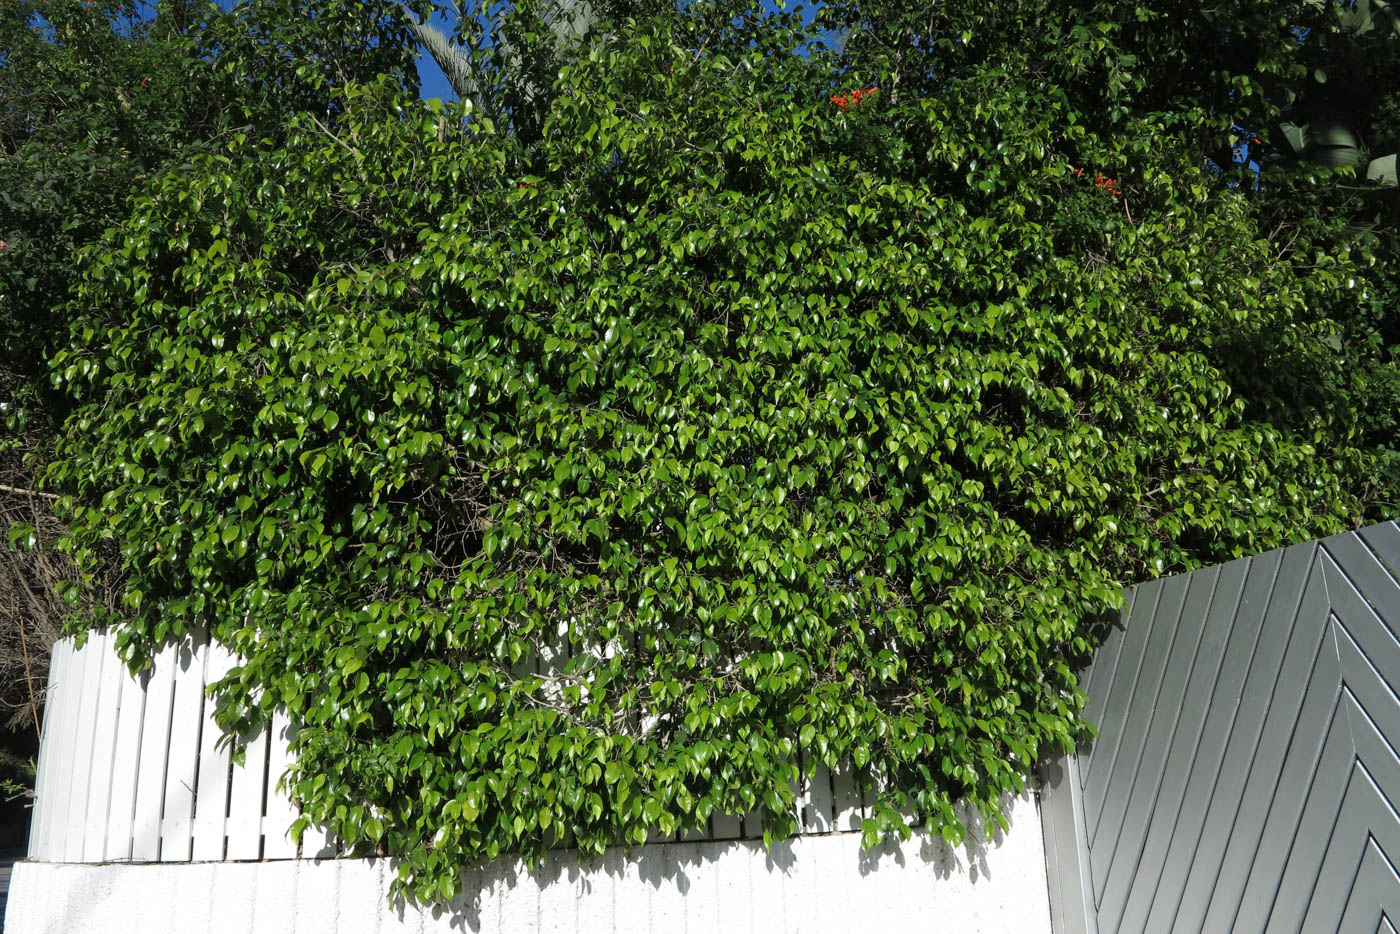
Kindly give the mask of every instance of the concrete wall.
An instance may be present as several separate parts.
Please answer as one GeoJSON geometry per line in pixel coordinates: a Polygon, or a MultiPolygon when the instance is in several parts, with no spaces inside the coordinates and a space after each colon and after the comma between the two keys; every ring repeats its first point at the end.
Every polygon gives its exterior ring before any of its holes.
{"type": "Polygon", "coordinates": [[[769,853],[755,840],[652,844],[581,865],[572,852],[561,851],[533,872],[503,861],[466,872],[466,897],[449,911],[426,912],[386,901],[392,867],[384,860],[277,860],[260,862],[109,864],[17,863],[4,928],[7,934],[393,934],[401,932],[498,932],[516,934],[551,931],[770,934],[778,932],[929,931],[1049,934],[1050,925],[1044,853],[1035,798],[1027,794],[1012,804],[1010,834],[954,851],[920,832],[901,846],[863,853],[858,833],[798,836],[769,853]]]}

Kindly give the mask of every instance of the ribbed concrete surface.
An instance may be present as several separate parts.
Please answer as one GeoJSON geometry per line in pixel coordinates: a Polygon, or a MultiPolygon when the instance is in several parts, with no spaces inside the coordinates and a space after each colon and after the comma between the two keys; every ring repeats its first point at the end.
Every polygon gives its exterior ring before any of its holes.
{"type": "Polygon", "coordinates": [[[5,926],[7,934],[403,934],[471,931],[528,934],[546,931],[771,934],[778,932],[1006,932],[1048,934],[1050,926],[1043,847],[1035,800],[1025,795],[1011,809],[1012,832],[984,846],[954,851],[918,832],[906,845],[862,854],[859,834],[839,833],[798,837],[769,854],[756,841],[714,841],[650,845],[579,866],[572,853],[561,853],[533,872],[502,862],[468,873],[468,898],[449,912],[427,912],[386,901],[389,865],[383,860],[291,860],[241,863],[75,864],[25,862],[16,864],[5,926]]]}

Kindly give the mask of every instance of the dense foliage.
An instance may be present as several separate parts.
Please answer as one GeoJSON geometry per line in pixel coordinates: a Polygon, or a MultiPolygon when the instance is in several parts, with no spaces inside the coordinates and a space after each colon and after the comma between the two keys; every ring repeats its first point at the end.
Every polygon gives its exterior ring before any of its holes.
{"type": "Polygon", "coordinates": [[[291,113],[332,110],[337,83],[412,73],[413,53],[403,26],[405,13],[398,4],[354,4],[354,12],[271,0],[240,4],[228,12],[182,0],[144,6],[125,0],[15,0],[0,5],[0,252],[0,385],[22,420],[9,423],[18,432],[61,400],[47,399],[38,407],[26,393],[29,376],[45,371],[47,356],[68,332],[67,305],[77,273],[76,254],[127,215],[127,198],[147,178],[237,127],[273,136],[291,113]]]}
{"type": "MultiPolygon", "coordinates": [[[[51,455],[52,437],[67,408],[61,395],[46,391],[48,356],[67,341],[70,320],[65,308],[78,275],[75,254],[127,215],[126,195],[148,174],[159,170],[190,136],[204,136],[211,115],[208,104],[200,102],[198,69],[188,69],[170,23],[142,23],[128,4],[73,0],[16,0],[0,4],[0,532],[11,533],[0,539],[0,715],[7,733],[0,741],[0,780],[30,782],[33,768],[14,770],[35,752],[50,648],[70,608],[53,592],[57,582],[77,575],[64,556],[48,546],[63,532],[46,496],[36,492],[35,471],[51,455]]],[[[15,827],[28,826],[27,812],[5,814],[0,820],[15,827]]],[[[108,595],[94,585],[86,598],[100,603],[108,595]]]]}
{"type": "MultiPolygon", "coordinates": [[[[49,649],[69,608],[55,593],[55,584],[78,575],[63,555],[49,546],[64,530],[48,496],[36,490],[35,471],[52,458],[53,435],[68,413],[67,399],[48,388],[48,358],[68,340],[82,251],[128,215],[128,198],[149,179],[222,141],[234,129],[275,139],[291,113],[334,111],[337,86],[390,74],[410,90],[414,50],[406,40],[406,10],[398,3],[355,3],[351,9],[261,0],[226,10],[191,0],[134,3],[127,0],[6,0],[0,7],[0,529],[9,533],[0,540],[0,718],[27,735],[3,739],[28,755],[36,738],[49,649]]],[[[63,589],[81,604],[113,606],[118,595],[120,556],[111,548],[100,563],[87,565],[90,587],[63,589]]]]}
{"type": "Polygon", "coordinates": [[[292,780],[306,820],[327,824],[351,849],[395,854],[404,890],[429,901],[455,894],[464,862],[508,851],[532,856],[565,835],[587,853],[758,808],[770,835],[791,831],[795,790],[818,763],[854,770],[877,798],[866,836],[902,833],[911,814],[957,840],[953,801],[964,797],[995,819],[1003,793],[1021,787],[1043,747],[1065,746],[1084,731],[1073,665],[1093,647],[1089,622],[1120,601],[1118,584],[1335,531],[1356,520],[1379,455],[1357,443],[1357,413],[1335,415],[1274,379],[1242,380],[1241,351],[1252,374],[1336,374],[1349,360],[1327,308],[1337,295],[1371,301],[1366,252],[1317,234],[1305,262],[1277,248],[1247,191],[1212,185],[1197,157],[1204,106],[1177,114],[1089,112],[1074,85],[997,54],[970,59],[919,87],[850,58],[839,86],[812,79],[834,61],[775,49],[719,54],[652,21],[627,23],[563,70],[528,141],[487,119],[450,120],[386,82],[345,86],[334,114],[297,117],[276,140],[244,133],[149,182],[123,226],[85,256],[72,344],[54,359],[55,381],[77,404],[48,478],[71,522],[70,548],[83,565],[117,548],[122,606],[109,617],[134,664],[162,641],[206,626],[245,659],[220,688],[222,721],[248,728],[282,705],[303,721],[292,780]]]}
{"type": "Polygon", "coordinates": [[[1253,215],[1254,238],[1270,242],[1278,260],[1305,270],[1340,250],[1359,266],[1351,289],[1314,289],[1300,315],[1328,333],[1333,355],[1295,354],[1289,367],[1259,366],[1300,337],[1286,326],[1264,326],[1217,342],[1211,356],[1252,416],[1313,438],[1323,458],[1341,458],[1350,447],[1365,451],[1369,479],[1358,488],[1371,520],[1400,509],[1400,463],[1393,415],[1400,410],[1400,316],[1394,315],[1396,274],[1400,272],[1400,195],[1364,182],[1366,160],[1400,149],[1400,47],[1393,18],[1384,5],[1306,0],[1276,3],[1200,3],[1178,0],[1128,4],[1074,0],[1031,0],[1014,4],[943,3],[910,6],[874,0],[838,0],[822,5],[817,24],[845,38],[842,65],[862,80],[879,81],[892,102],[897,95],[936,96],[950,77],[975,73],[993,63],[1022,73],[1007,93],[1018,94],[1021,86],[1053,86],[1062,94],[1080,125],[1100,139],[1133,135],[1145,146],[1202,167],[1201,185],[1248,193],[1241,208],[1253,215]],[[1310,145],[1300,160],[1281,129],[1292,121],[1311,126],[1318,141],[1361,140],[1365,152],[1310,145]]]}
{"type": "Polygon", "coordinates": [[[47,355],[66,338],[67,324],[62,309],[75,273],[74,252],[126,216],[126,196],[144,175],[163,165],[192,125],[207,119],[185,93],[199,76],[182,76],[182,52],[176,43],[147,32],[122,3],[89,4],[76,0],[18,0],[0,6],[0,235],[0,312],[5,326],[0,331],[0,382],[13,430],[22,430],[30,417],[43,417],[22,391],[33,376],[44,372],[47,355]],[[31,404],[16,423],[9,408],[31,404]]]}

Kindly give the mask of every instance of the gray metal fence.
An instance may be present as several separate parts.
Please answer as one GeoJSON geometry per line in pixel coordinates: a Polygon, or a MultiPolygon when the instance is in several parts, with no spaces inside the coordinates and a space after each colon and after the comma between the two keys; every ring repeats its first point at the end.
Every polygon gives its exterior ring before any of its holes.
{"type": "Polygon", "coordinates": [[[1101,730],[1098,741],[1047,767],[1041,801],[1050,877],[1053,922],[1058,932],[1390,932],[1400,920],[1400,756],[1400,582],[1400,525],[1385,524],[1139,586],[1132,591],[1122,626],[1108,638],[1085,675],[1089,718],[1101,730]]]}

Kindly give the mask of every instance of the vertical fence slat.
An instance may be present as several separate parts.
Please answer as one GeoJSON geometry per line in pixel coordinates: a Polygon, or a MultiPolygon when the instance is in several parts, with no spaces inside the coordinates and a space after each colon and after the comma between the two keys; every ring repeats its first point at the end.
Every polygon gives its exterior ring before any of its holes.
{"type": "Polygon", "coordinates": [[[712,829],[713,815],[711,819],[706,821],[704,825],[698,828],[682,831],[678,833],[676,838],[678,842],[699,842],[713,839],[712,829]]]}
{"type": "Polygon", "coordinates": [[[803,829],[807,833],[830,833],[833,829],[834,799],[831,770],[823,763],[818,763],[804,793],[803,829]]]}
{"type": "Polygon", "coordinates": [[[164,862],[189,861],[192,848],[192,822],[198,762],[201,701],[204,685],[205,640],[201,638],[193,644],[180,645],[176,658],[174,692],[162,817],[160,859],[164,862]]]}
{"type": "Polygon", "coordinates": [[[290,790],[279,790],[278,785],[291,761],[289,746],[293,736],[292,725],[288,716],[280,710],[273,718],[271,730],[267,779],[263,852],[263,859],[277,859],[292,858],[296,857],[296,845],[290,837],[289,828],[298,814],[292,803],[290,790]]]}
{"type": "MultiPolygon", "coordinates": [[[[30,831],[27,855],[30,859],[36,858],[40,838],[44,806],[44,797],[41,790],[45,788],[48,775],[50,754],[49,750],[41,743],[36,760],[35,795],[31,808],[30,819],[30,831]]],[[[47,736],[51,725],[52,715],[52,705],[46,702],[41,724],[35,726],[41,728],[41,736],[47,736]]],[[[50,655],[50,671],[55,663],[60,646],[55,645],[50,655]]]]}
{"type": "Polygon", "coordinates": [[[742,818],[729,815],[714,814],[711,821],[712,837],[717,840],[737,838],[743,836],[743,822],[742,818]]]}
{"type": "MultiPolygon", "coordinates": [[[[223,860],[225,851],[225,820],[227,816],[231,761],[229,744],[223,741],[223,734],[214,720],[215,702],[204,696],[201,708],[199,766],[197,775],[191,858],[198,861],[223,860]]],[[[216,642],[210,642],[205,649],[205,671],[203,681],[205,685],[220,681],[234,664],[233,654],[216,642]]]]}
{"type": "Polygon", "coordinates": [[[301,858],[314,859],[334,859],[338,854],[338,843],[325,829],[313,824],[306,829],[302,836],[299,849],[301,858]]]}
{"type": "Polygon", "coordinates": [[[264,729],[248,741],[243,764],[234,764],[232,777],[227,825],[227,843],[226,860],[257,860],[261,854],[261,840],[269,730],[264,729]]]}
{"type": "MultiPolygon", "coordinates": [[[[286,713],[275,713],[273,725],[247,744],[245,764],[235,766],[214,719],[214,704],[204,699],[205,686],[223,677],[236,660],[225,648],[205,642],[162,649],[146,679],[133,679],[115,654],[113,636],[94,633],[84,651],[76,651],[67,639],[56,645],[52,663],[54,692],[45,714],[46,743],[40,757],[38,782],[44,790],[35,803],[33,859],[201,861],[335,857],[338,848],[321,828],[309,827],[299,848],[287,832],[297,815],[290,791],[276,788],[289,764],[293,727],[286,713]]],[[[800,789],[795,786],[799,834],[857,831],[867,811],[853,773],[819,764],[800,789]]],[[[666,836],[682,840],[753,838],[762,834],[759,808],[742,817],[714,814],[705,829],[666,836]]],[[[566,629],[561,628],[559,649],[549,645],[537,656],[521,660],[520,675],[551,674],[567,663],[566,629]]]]}
{"type": "Polygon", "coordinates": [[[35,835],[30,850],[32,856],[44,860],[56,859],[56,832],[59,819],[66,806],[60,789],[67,773],[71,751],[68,747],[71,739],[70,718],[67,713],[72,686],[68,674],[72,661],[73,650],[70,640],[64,639],[55,644],[50,666],[43,749],[41,757],[44,769],[37,781],[36,796],[40,809],[36,819],[35,835]]]}
{"type": "Polygon", "coordinates": [[[327,859],[336,857],[336,847],[324,829],[313,825],[308,827],[304,833],[301,841],[300,854],[302,858],[327,859]]]}
{"type": "Polygon", "coordinates": [[[62,859],[67,862],[79,862],[82,858],[86,825],[86,815],[92,767],[92,753],[101,688],[100,675],[103,656],[100,634],[92,633],[77,654],[78,663],[71,669],[73,676],[81,678],[80,701],[71,727],[74,735],[70,782],[66,800],[65,826],[62,859]]]}
{"type": "Polygon", "coordinates": [[[866,815],[859,784],[852,769],[846,768],[837,770],[832,776],[834,825],[837,831],[859,831],[863,820],[866,815]]]}
{"type": "Polygon", "coordinates": [[[104,858],[109,804],[116,750],[118,715],[126,672],[122,663],[113,650],[114,637],[108,633],[91,636],[93,652],[99,656],[99,702],[96,710],[84,836],[81,858],[83,862],[101,862],[104,858]]]}
{"type": "Polygon", "coordinates": [[[743,817],[742,822],[742,836],[746,839],[753,839],[762,837],[763,831],[761,813],[761,809],[756,807],[743,817]]]}
{"type": "Polygon", "coordinates": [[[176,646],[170,645],[161,649],[154,659],[154,667],[146,687],[147,696],[143,716],[139,765],[137,775],[132,837],[131,859],[153,861],[159,859],[161,819],[166,780],[166,768],[176,665],[176,646]]]}
{"type": "Polygon", "coordinates": [[[115,654],[111,657],[121,686],[118,692],[111,780],[103,856],[104,860],[125,860],[130,858],[137,783],[140,761],[141,737],[146,699],[146,693],[140,680],[130,675],[124,663],[115,654]]]}
{"type": "Polygon", "coordinates": [[[46,854],[48,801],[53,781],[54,767],[53,762],[57,749],[58,697],[52,688],[64,658],[64,644],[61,640],[53,646],[49,664],[48,683],[46,689],[42,736],[46,739],[41,743],[36,763],[35,796],[31,816],[31,827],[27,854],[29,859],[46,859],[46,854]]]}

